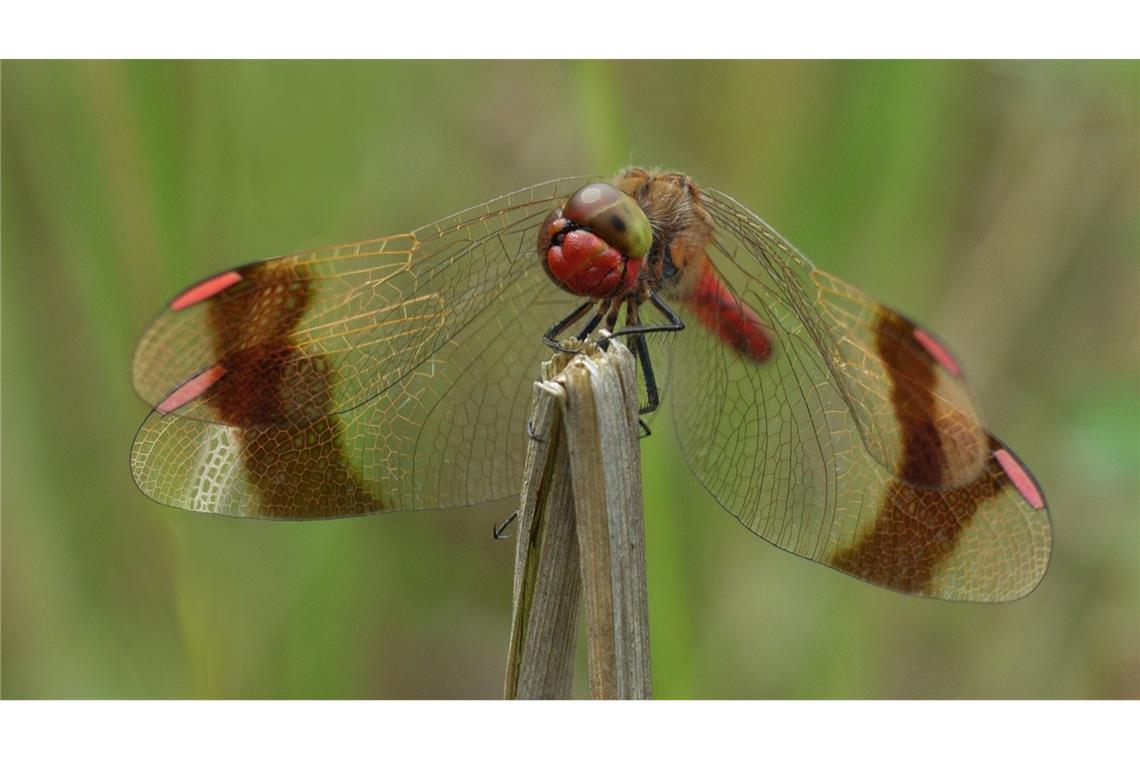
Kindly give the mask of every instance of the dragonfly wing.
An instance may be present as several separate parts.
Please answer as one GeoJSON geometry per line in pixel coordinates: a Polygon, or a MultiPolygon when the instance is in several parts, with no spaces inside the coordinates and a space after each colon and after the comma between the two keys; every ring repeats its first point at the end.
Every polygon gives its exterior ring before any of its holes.
{"type": "MultiPolygon", "coordinates": [[[[517,494],[522,470],[532,383],[549,351],[541,342],[542,330],[572,309],[573,297],[551,286],[533,250],[536,221],[558,203],[563,184],[549,183],[417,231],[414,238],[387,238],[362,256],[374,262],[404,245],[395,273],[350,285],[340,274],[362,279],[361,268],[344,269],[364,248],[350,247],[265,262],[237,270],[248,287],[231,284],[161,318],[138,349],[137,386],[156,390],[159,403],[138,432],[132,451],[132,472],[139,487],[156,501],[185,509],[239,516],[305,519],[480,503],[517,494]],[[177,340],[180,351],[162,347],[161,335],[177,340]],[[370,330],[343,332],[349,325],[367,324],[370,330]],[[174,391],[157,392],[174,377],[174,391]],[[199,309],[191,322],[180,313],[199,309]]],[[[190,294],[194,299],[214,286],[190,294]]]]}
{"type": "Polygon", "coordinates": [[[391,387],[430,358],[485,309],[497,307],[521,274],[537,265],[536,231],[541,219],[583,181],[579,178],[553,181],[519,191],[405,234],[311,251],[249,264],[204,280],[178,295],[143,335],[133,361],[133,380],[138,393],[161,412],[244,427],[297,423],[352,409],[391,387]],[[318,369],[327,385],[307,386],[314,376],[308,365],[317,358],[326,365],[318,369]]]}
{"type": "MultiPolygon", "coordinates": [[[[549,351],[538,338],[540,325],[551,323],[568,311],[572,301],[546,285],[545,275],[538,265],[525,269],[504,292],[496,308],[485,309],[427,360],[370,401],[341,414],[312,415],[311,419],[282,425],[246,427],[209,421],[196,417],[152,412],[138,432],[132,451],[132,471],[140,489],[156,501],[185,509],[236,516],[293,519],[335,517],[394,510],[439,508],[475,504],[511,496],[518,492],[527,444],[526,424],[533,381],[549,351]]],[[[294,364],[304,368],[305,385],[317,399],[331,387],[327,360],[317,354],[294,364]]]]}
{"type": "MultiPolygon", "coordinates": [[[[713,190],[703,199],[717,226],[709,260],[731,295],[722,301],[723,323],[747,313],[763,326],[768,351],[757,359],[715,331],[695,328],[678,335],[673,355],[674,414],[683,451],[695,474],[722,505],[752,531],[780,547],[894,590],[945,598],[994,601],[1021,597],[1037,585],[1047,566],[1052,539],[1041,490],[1017,457],[984,427],[955,359],[930,333],[812,265],[752,212],[713,190]]],[[[710,322],[708,300],[687,305],[694,322],[710,322]]]]}

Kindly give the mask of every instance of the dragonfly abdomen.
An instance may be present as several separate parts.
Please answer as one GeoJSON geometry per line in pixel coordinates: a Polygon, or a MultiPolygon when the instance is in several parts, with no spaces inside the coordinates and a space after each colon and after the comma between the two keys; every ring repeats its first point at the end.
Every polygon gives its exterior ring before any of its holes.
{"type": "Polygon", "coordinates": [[[731,292],[707,260],[702,263],[700,276],[687,298],[689,306],[702,325],[743,356],[759,362],[768,360],[772,353],[772,340],[760,317],[731,292]]]}

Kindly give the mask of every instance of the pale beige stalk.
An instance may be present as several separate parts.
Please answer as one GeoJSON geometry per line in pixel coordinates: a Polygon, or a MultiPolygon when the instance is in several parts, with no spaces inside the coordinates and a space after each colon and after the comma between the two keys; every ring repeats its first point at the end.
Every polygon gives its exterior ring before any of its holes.
{"type": "Polygon", "coordinates": [[[587,344],[578,355],[559,354],[543,366],[544,382],[536,384],[531,443],[523,486],[514,589],[514,614],[505,688],[507,698],[567,698],[570,693],[579,594],[585,597],[590,695],[600,699],[650,699],[651,689],[636,375],[633,356],[616,340],[605,352],[587,344]]]}

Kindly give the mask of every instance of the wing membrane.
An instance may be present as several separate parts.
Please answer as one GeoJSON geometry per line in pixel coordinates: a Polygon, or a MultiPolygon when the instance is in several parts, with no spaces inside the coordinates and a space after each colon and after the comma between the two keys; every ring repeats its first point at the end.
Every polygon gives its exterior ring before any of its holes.
{"type": "MultiPolygon", "coordinates": [[[[428,358],[368,402],[340,414],[312,414],[310,419],[281,425],[248,427],[153,411],[138,433],[132,451],[132,471],[139,488],[158,502],[190,510],[245,517],[309,519],[412,509],[430,509],[475,504],[511,496],[518,492],[527,443],[526,419],[530,409],[530,393],[541,360],[550,356],[536,329],[569,312],[570,299],[549,286],[538,265],[523,267],[493,308],[485,308],[428,358]]],[[[313,390],[332,385],[319,369],[330,364],[311,354],[292,363],[307,370],[305,385],[313,390]]]]}
{"type": "Polygon", "coordinates": [[[132,451],[132,473],[140,489],[159,502],[193,511],[282,519],[304,519],[474,504],[517,494],[525,450],[530,390],[541,360],[549,354],[540,337],[543,329],[570,310],[573,298],[550,285],[533,250],[538,221],[582,180],[565,180],[529,188],[405,235],[260,262],[191,288],[149,330],[135,357],[136,387],[157,405],[138,432],[132,451]]]}
{"type": "Polygon", "coordinates": [[[521,273],[535,267],[535,230],[542,217],[583,181],[576,178],[536,185],[402,235],[307,252],[251,264],[211,278],[181,294],[150,327],[139,344],[133,366],[134,385],[141,396],[163,412],[242,427],[293,425],[352,409],[395,384],[434,355],[483,310],[499,303],[521,273]],[[184,404],[170,404],[171,397],[202,372],[214,372],[218,379],[184,404]],[[312,374],[306,363],[319,356],[328,386],[306,386],[312,374]]]}
{"type": "Polygon", "coordinates": [[[692,469],[717,500],[749,529],[778,546],[889,588],[923,595],[989,601],[1021,597],[1037,585],[1047,566],[1051,539],[1047,512],[1032,502],[1041,492],[1008,450],[986,430],[952,356],[930,334],[841,281],[817,269],[759,218],[726,196],[712,191],[704,199],[717,227],[710,262],[739,302],[757,315],[772,338],[772,355],[763,361],[750,361],[712,331],[687,330],[676,338],[673,356],[674,414],[681,446],[692,469]]]}

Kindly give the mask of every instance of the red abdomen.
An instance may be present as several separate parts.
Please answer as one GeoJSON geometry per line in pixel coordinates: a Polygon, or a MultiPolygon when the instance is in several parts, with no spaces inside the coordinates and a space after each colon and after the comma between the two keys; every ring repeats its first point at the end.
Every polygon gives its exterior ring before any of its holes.
{"type": "Polygon", "coordinates": [[[760,317],[730,291],[708,262],[704,261],[699,279],[687,299],[690,307],[702,324],[741,355],[758,362],[768,360],[772,351],[772,340],[760,317]]]}

